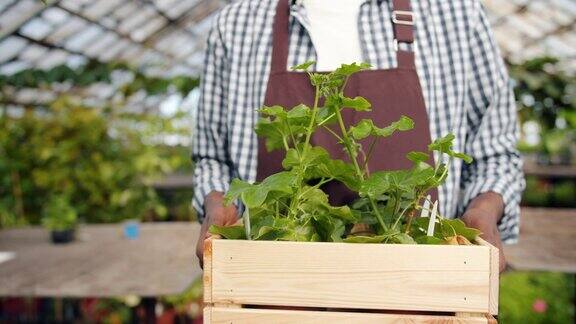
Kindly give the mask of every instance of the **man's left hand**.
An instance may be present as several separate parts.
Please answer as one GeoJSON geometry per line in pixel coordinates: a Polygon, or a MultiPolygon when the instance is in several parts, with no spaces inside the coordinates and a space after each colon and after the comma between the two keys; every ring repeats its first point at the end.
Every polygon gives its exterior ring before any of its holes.
{"type": "Polygon", "coordinates": [[[480,195],[473,200],[464,214],[461,219],[469,227],[476,228],[482,232],[481,237],[486,241],[499,249],[499,269],[501,273],[506,267],[506,261],[503,249],[503,245],[500,236],[497,225],[500,218],[502,217],[504,205],[501,196],[493,192],[489,192],[480,195]]]}

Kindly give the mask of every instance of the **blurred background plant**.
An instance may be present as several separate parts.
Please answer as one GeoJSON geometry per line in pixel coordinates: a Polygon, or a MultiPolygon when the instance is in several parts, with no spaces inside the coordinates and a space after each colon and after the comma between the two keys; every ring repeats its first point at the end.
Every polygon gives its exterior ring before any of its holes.
{"type": "Polygon", "coordinates": [[[42,224],[47,228],[53,231],[63,231],[72,229],[76,226],[77,220],[77,213],[75,208],[70,203],[67,197],[56,195],[49,198],[43,210],[42,224]]]}
{"type": "Polygon", "coordinates": [[[515,82],[515,90],[519,111],[520,121],[522,125],[522,140],[519,144],[519,147],[530,161],[543,164],[576,164],[576,75],[568,73],[561,68],[558,59],[550,57],[542,57],[529,60],[521,64],[510,64],[510,74],[515,82]]]}
{"type": "Polygon", "coordinates": [[[502,275],[501,278],[500,297],[501,301],[499,322],[504,324],[513,323],[531,324],[546,323],[573,323],[575,316],[575,285],[574,276],[569,274],[538,272],[510,272],[502,275]]]}
{"type": "MultiPolygon", "coordinates": [[[[197,86],[198,82],[195,78],[180,77],[169,79],[147,77],[124,64],[91,62],[75,70],[64,65],[48,70],[24,70],[9,77],[1,77],[0,119],[0,227],[6,227],[40,223],[41,215],[49,211],[53,201],[67,202],[67,206],[85,223],[116,222],[127,218],[166,219],[169,209],[153,188],[154,182],[173,172],[190,172],[189,151],[186,141],[190,135],[190,115],[188,111],[173,107],[167,112],[134,110],[133,98],[139,96],[177,95],[181,98],[197,86]],[[16,102],[14,98],[27,89],[39,89],[51,95],[43,101],[16,102]],[[112,85],[112,96],[105,98],[99,97],[91,98],[87,93],[91,87],[102,84],[112,85]]],[[[177,201],[172,200],[172,211],[181,213],[179,219],[192,219],[189,205],[190,197],[179,196],[177,201]]]]}

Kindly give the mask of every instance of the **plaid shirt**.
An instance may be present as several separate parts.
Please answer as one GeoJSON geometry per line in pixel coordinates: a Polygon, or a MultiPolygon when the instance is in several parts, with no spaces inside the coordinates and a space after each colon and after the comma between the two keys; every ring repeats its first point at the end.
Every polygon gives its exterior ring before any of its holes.
{"type": "MultiPolygon", "coordinates": [[[[415,19],[415,42],[416,64],[430,121],[431,136],[433,140],[451,132],[456,135],[455,150],[464,152],[474,157],[474,162],[468,166],[457,160],[452,163],[447,181],[439,190],[440,212],[447,217],[460,216],[470,201],[483,192],[491,191],[501,194],[505,203],[505,214],[498,225],[504,242],[512,243],[517,240],[519,229],[519,204],[524,184],[521,159],[516,148],[518,133],[517,116],[513,94],[505,66],[494,41],[488,20],[479,0],[420,0],[412,2],[415,19]]],[[[202,219],[204,197],[212,190],[226,192],[232,177],[255,182],[257,164],[257,139],[253,129],[258,117],[257,109],[263,105],[271,61],[272,28],[277,0],[240,0],[227,6],[219,13],[209,34],[193,143],[193,160],[196,166],[194,177],[195,193],[193,204],[202,219]]],[[[359,17],[359,29],[363,60],[378,69],[395,68],[396,62],[391,14],[391,0],[366,0],[361,6],[359,17]]],[[[306,28],[307,20],[304,7],[297,1],[291,4],[289,66],[316,59],[316,53],[306,28]]]]}

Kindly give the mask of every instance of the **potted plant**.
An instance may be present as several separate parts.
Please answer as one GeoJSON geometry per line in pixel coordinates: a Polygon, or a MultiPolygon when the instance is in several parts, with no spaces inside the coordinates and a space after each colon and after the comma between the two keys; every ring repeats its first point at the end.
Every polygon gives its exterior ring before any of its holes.
{"type": "Polygon", "coordinates": [[[51,239],[53,243],[58,244],[68,243],[74,240],[77,221],[77,212],[65,196],[53,196],[44,208],[42,222],[45,227],[51,231],[51,239]]]}
{"type": "MultiPolygon", "coordinates": [[[[345,125],[342,116],[343,109],[370,111],[371,105],[364,97],[348,98],[343,94],[349,76],[370,66],[364,64],[343,65],[329,74],[308,73],[318,97],[313,108],[302,105],[289,109],[278,106],[261,108],[264,117],[256,124],[256,132],[267,139],[267,148],[285,150],[284,170],[254,184],[234,178],[226,195],[227,202],[240,201],[244,207],[242,224],[234,226],[211,226],[210,231],[228,240],[207,240],[204,253],[206,321],[223,322],[232,318],[260,318],[261,322],[274,322],[281,317],[304,321],[314,319],[319,322],[352,319],[359,321],[371,318],[376,322],[401,319],[412,320],[396,314],[377,317],[357,310],[471,312],[470,322],[481,320],[497,312],[498,250],[479,239],[479,231],[466,227],[461,220],[438,217],[417,218],[421,211],[428,211],[434,202],[430,202],[426,192],[444,183],[452,159],[461,159],[470,164],[471,158],[452,149],[454,137],[451,133],[431,143],[428,152],[410,152],[407,157],[413,164],[411,169],[370,172],[367,167],[373,143],[414,127],[413,121],[405,116],[385,127],[375,125],[371,119],[364,119],[353,125],[345,125]],[[331,207],[327,194],[321,190],[321,185],[334,180],[342,182],[360,198],[350,206],[331,207]],[[346,152],[349,162],[333,159],[325,149],[312,145],[310,139],[317,129],[327,129],[346,152]],[[221,304],[234,307],[248,305],[347,308],[355,312],[300,312],[292,310],[235,310],[220,308],[221,304]],[[438,154],[440,163],[434,166],[426,162],[433,153],[438,154]]],[[[450,321],[455,319],[437,315],[427,320],[450,321]]],[[[305,71],[312,63],[305,63],[293,69],[305,71]]]]}

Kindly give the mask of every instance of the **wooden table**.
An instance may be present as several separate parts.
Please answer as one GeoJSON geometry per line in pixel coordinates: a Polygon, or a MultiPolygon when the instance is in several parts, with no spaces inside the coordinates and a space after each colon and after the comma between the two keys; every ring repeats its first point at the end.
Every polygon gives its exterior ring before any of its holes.
{"type": "Polygon", "coordinates": [[[523,208],[521,212],[520,235],[520,239],[518,244],[504,247],[504,250],[509,264],[513,269],[520,270],[531,270],[554,271],[572,273],[576,273],[576,210],[572,209],[528,208],[523,208]]]}
{"type": "Polygon", "coordinates": [[[199,232],[199,223],[145,223],[140,225],[140,237],[134,241],[123,238],[122,225],[87,225],[80,227],[77,242],[64,245],[54,245],[49,242],[48,232],[41,228],[26,228],[0,231],[0,252],[14,252],[14,259],[0,263],[0,296],[25,297],[105,297],[134,295],[147,297],[181,293],[202,274],[195,253],[196,238],[199,232]]]}
{"type": "Polygon", "coordinates": [[[534,163],[526,162],[524,165],[524,173],[528,176],[535,176],[547,178],[573,179],[576,179],[576,166],[566,165],[539,165],[534,163]]]}

